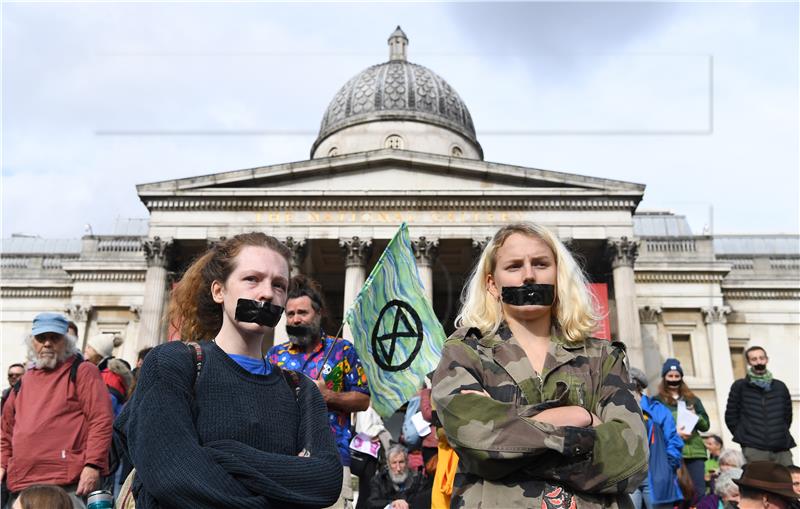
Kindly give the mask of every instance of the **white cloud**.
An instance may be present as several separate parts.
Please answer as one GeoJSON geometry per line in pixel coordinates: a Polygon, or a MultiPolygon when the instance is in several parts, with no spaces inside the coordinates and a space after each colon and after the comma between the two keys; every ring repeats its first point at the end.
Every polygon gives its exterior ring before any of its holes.
{"type": "Polygon", "coordinates": [[[290,129],[314,132],[330,99],[344,82],[363,68],[386,59],[386,36],[400,23],[411,39],[409,59],[432,68],[457,89],[472,111],[478,131],[502,129],[701,129],[706,126],[707,55],[714,57],[715,113],[714,134],[683,136],[484,136],[480,139],[489,160],[647,183],[645,206],[666,206],[689,213],[698,232],[711,205],[718,231],[798,231],[797,6],[642,4],[606,12],[594,6],[588,18],[580,4],[549,6],[545,16],[527,10],[546,46],[526,32],[528,18],[512,24],[514,4],[493,23],[481,4],[146,4],[8,4],[4,6],[3,119],[3,235],[22,230],[52,237],[79,236],[85,223],[110,226],[116,216],[147,215],[135,192],[134,184],[305,159],[315,136],[102,136],[109,131],[240,130],[290,129]],[[498,33],[504,19],[522,32],[498,33]]]}

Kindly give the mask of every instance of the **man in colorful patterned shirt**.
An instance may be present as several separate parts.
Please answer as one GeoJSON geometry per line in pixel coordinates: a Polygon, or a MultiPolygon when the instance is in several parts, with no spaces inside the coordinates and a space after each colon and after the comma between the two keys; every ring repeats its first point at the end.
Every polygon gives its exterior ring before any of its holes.
{"type": "Polygon", "coordinates": [[[288,342],[272,347],[267,355],[272,364],[304,373],[315,381],[327,405],[330,426],[339,449],[344,470],[342,494],[335,507],[348,509],[352,507],[353,494],[351,484],[349,443],[351,439],[350,413],[365,410],[369,407],[369,391],[365,372],[352,343],[344,339],[328,336],[322,329],[322,317],[325,309],[322,293],[317,283],[303,276],[296,276],[291,280],[286,307],[288,342]]]}

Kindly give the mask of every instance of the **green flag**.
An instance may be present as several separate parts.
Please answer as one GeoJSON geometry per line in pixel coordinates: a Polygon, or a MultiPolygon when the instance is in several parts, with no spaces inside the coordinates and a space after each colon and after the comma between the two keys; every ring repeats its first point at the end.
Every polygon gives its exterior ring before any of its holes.
{"type": "Polygon", "coordinates": [[[370,387],[372,407],[384,418],[388,418],[420,389],[424,376],[438,365],[445,336],[444,331],[425,295],[419,276],[409,238],[407,226],[404,222],[381,256],[349,310],[345,319],[350,326],[355,347],[367,373],[370,387]]]}

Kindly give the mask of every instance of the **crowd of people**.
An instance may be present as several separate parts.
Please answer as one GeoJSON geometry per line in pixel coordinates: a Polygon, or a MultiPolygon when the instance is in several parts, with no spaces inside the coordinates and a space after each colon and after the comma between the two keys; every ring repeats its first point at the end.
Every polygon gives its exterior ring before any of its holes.
{"type": "Polygon", "coordinates": [[[486,245],[465,288],[455,331],[444,343],[439,367],[420,383],[419,393],[404,407],[403,427],[392,434],[370,405],[371,387],[353,342],[326,333],[326,304],[319,284],[307,277],[290,275],[290,251],[278,240],[263,233],[242,234],[216,243],[186,270],[169,303],[168,318],[183,338],[140,351],[135,368],[112,355],[123,339],[109,333],[92,336],[80,350],[77,327],[57,312],[35,316],[27,343],[29,359],[8,366],[8,389],[3,392],[0,458],[4,508],[85,508],[88,494],[106,489],[123,508],[352,508],[363,509],[470,508],[644,508],[755,509],[799,507],[800,468],[792,465],[791,398],[786,385],[770,373],[766,349],[755,345],[746,350],[747,375],[733,384],[724,416],[737,448],[708,431],[714,428],[700,398],[688,387],[680,361],[667,358],[657,387],[651,389],[647,374],[627,364],[624,343],[592,338],[598,317],[582,271],[566,247],[547,229],[528,222],[502,227],[486,245]],[[284,315],[289,340],[265,351],[264,338],[284,315]],[[363,436],[376,445],[368,455],[352,444],[363,436]]]}

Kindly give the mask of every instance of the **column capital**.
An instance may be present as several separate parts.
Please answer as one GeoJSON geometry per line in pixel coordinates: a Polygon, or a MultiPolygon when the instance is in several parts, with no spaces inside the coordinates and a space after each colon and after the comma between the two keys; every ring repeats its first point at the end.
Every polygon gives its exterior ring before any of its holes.
{"type": "Polygon", "coordinates": [[[76,303],[72,303],[67,305],[65,309],[65,313],[69,319],[77,323],[84,322],[88,319],[88,316],[91,310],[91,306],[85,306],[76,303]]]}
{"type": "Polygon", "coordinates": [[[339,244],[345,253],[345,267],[364,267],[368,261],[371,251],[372,239],[362,239],[357,236],[355,236],[350,239],[340,239],[339,244]]]}
{"type": "Polygon", "coordinates": [[[207,249],[211,249],[217,244],[226,240],[227,240],[227,236],[222,236],[218,238],[208,238],[206,239],[206,243],[207,249]]]}
{"type": "Polygon", "coordinates": [[[165,279],[165,283],[168,289],[171,289],[173,284],[178,283],[182,277],[181,273],[174,271],[166,271],[165,279]]]}
{"type": "Polygon", "coordinates": [[[169,239],[164,240],[157,236],[152,239],[143,240],[142,245],[146,258],[148,267],[166,267],[169,255],[173,245],[173,241],[169,239]]]}
{"type": "Polygon", "coordinates": [[[299,273],[303,262],[307,253],[307,242],[306,238],[298,239],[288,235],[282,243],[291,251],[291,257],[292,273],[299,273]]]}
{"type": "Polygon", "coordinates": [[[725,324],[727,323],[727,315],[731,313],[731,308],[728,306],[710,306],[701,309],[704,316],[704,320],[706,324],[718,323],[725,324]]]}
{"type": "Polygon", "coordinates": [[[472,247],[473,253],[476,258],[480,256],[487,245],[491,239],[490,235],[483,238],[472,238],[472,247]]]}
{"type": "Polygon", "coordinates": [[[657,323],[662,313],[662,308],[657,306],[646,306],[639,308],[640,323],[644,324],[647,323],[653,324],[657,323]]]}
{"type": "Polygon", "coordinates": [[[616,268],[624,266],[633,268],[635,260],[638,255],[639,242],[623,237],[619,239],[608,239],[607,242],[606,252],[612,263],[612,268],[616,268]]]}
{"type": "Polygon", "coordinates": [[[429,240],[424,236],[421,236],[416,240],[411,241],[411,246],[418,264],[422,266],[431,266],[438,250],[439,243],[439,239],[429,240]]]}
{"type": "Polygon", "coordinates": [[[130,305],[129,310],[133,316],[133,321],[137,322],[140,321],[142,310],[142,306],[140,305],[130,305]]]}

